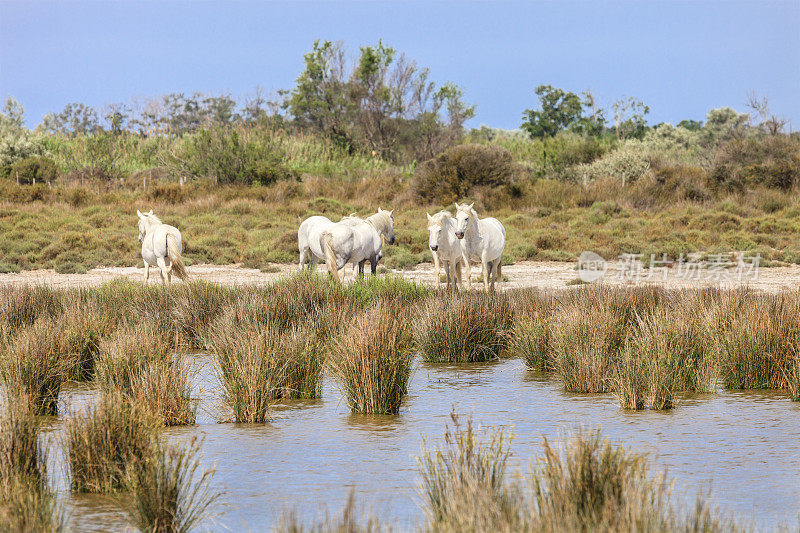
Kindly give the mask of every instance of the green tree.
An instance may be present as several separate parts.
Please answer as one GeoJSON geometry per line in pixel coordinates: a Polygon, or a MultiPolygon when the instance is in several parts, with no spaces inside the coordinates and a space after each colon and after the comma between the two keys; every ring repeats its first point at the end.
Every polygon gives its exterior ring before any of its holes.
{"type": "Polygon", "coordinates": [[[690,131],[700,131],[703,126],[703,122],[690,119],[686,119],[681,121],[677,125],[677,127],[680,127],[690,131]]]}
{"type": "Polygon", "coordinates": [[[523,113],[523,120],[522,129],[526,131],[534,138],[546,138],[555,136],[558,132],[569,128],[579,122],[582,116],[583,106],[579,97],[574,93],[555,88],[549,85],[539,85],[535,91],[539,99],[539,109],[526,109],[523,113]]]}
{"type": "Polygon", "coordinates": [[[616,135],[618,140],[623,140],[627,138],[634,138],[639,139],[643,138],[648,129],[645,117],[649,112],[649,107],[639,100],[632,97],[617,100],[613,105],[616,135]]]}

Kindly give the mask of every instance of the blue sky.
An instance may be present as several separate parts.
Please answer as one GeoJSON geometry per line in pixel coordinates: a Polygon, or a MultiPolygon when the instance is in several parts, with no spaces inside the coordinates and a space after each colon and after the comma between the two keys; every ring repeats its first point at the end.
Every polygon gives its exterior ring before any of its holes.
{"type": "Polygon", "coordinates": [[[70,1],[0,1],[0,97],[13,96],[25,105],[29,124],[36,124],[46,112],[60,110],[67,102],[78,101],[96,106],[171,92],[225,92],[240,98],[260,85],[268,91],[291,87],[302,67],[302,55],[315,39],[341,40],[353,52],[380,39],[431,69],[433,80],[452,81],[463,87],[467,101],[478,106],[472,125],[518,128],[524,108],[536,105],[535,86],[549,84],[577,92],[590,88],[605,106],[623,96],[636,96],[651,107],[650,123],[703,118],[708,109],[727,105],[742,110],[750,90],[768,96],[774,112],[790,119],[796,131],[800,125],[800,0],[733,2],[726,1],[700,2],[286,2],[70,1]]]}

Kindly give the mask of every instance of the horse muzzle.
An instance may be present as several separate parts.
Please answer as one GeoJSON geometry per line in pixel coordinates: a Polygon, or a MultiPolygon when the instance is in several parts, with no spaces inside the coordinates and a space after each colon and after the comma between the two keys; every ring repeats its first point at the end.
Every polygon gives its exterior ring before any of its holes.
{"type": "Polygon", "coordinates": [[[387,242],[391,245],[393,245],[395,243],[396,239],[393,237],[387,242]]]}
{"type": "Polygon", "coordinates": [[[456,232],[455,234],[458,239],[463,239],[464,236],[464,232],[456,232]]]}
{"type": "Polygon", "coordinates": [[[436,251],[438,250],[438,245],[430,245],[430,249],[435,252],[436,251]]]}

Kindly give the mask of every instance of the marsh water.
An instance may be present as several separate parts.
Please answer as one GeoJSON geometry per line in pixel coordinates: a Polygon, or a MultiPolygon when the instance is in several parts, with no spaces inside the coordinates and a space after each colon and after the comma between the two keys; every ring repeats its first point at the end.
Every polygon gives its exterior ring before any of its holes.
{"type": "MultiPolygon", "coordinates": [[[[418,478],[416,462],[424,436],[432,443],[439,443],[452,411],[471,416],[476,423],[514,427],[512,470],[526,476],[541,451],[543,435],[553,442],[562,442],[569,431],[579,428],[600,429],[604,437],[650,455],[654,471],[666,471],[675,482],[674,498],[690,505],[698,492],[711,493],[711,501],[726,513],[733,513],[761,529],[784,525],[797,528],[800,505],[800,404],[774,392],[731,392],[683,397],[676,409],[666,412],[624,412],[611,394],[566,394],[553,376],[527,372],[519,358],[469,366],[428,365],[418,362],[399,416],[368,416],[351,414],[334,381],[326,377],[322,400],[289,402],[275,407],[271,423],[260,425],[217,424],[217,385],[209,362],[199,357],[200,369],[196,379],[201,403],[197,426],[165,430],[171,439],[202,438],[203,463],[216,466],[213,485],[226,493],[212,528],[236,531],[262,531],[275,524],[281,513],[290,509],[307,522],[341,511],[352,489],[363,508],[403,531],[424,523],[417,490],[418,478]]],[[[105,531],[123,528],[126,521],[112,503],[99,496],[74,496],[66,504],[72,530],[105,531]]],[[[62,402],[70,409],[90,401],[94,392],[81,387],[64,391],[62,402]]],[[[66,497],[67,491],[64,467],[55,467],[58,487],[66,497]]],[[[57,443],[62,423],[54,420],[50,434],[57,443]]],[[[51,450],[52,463],[63,463],[58,445],[51,450]]]]}

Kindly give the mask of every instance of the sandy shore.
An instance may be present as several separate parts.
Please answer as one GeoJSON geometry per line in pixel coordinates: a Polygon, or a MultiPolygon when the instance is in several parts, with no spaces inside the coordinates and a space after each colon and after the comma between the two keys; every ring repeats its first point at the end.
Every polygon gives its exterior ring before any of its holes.
{"type": "MultiPolygon", "coordinates": [[[[653,284],[673,288],[683,288],[707,286],[736,287],[745,286],[770,292],[796,288],[800,278],[800,265],[766,268],[739,276],[732,270],[722,274],[701,273],[692,280],[675,268],[670,268],[649,277],[646,271],[634,274],[620,269],[620,265],[611,263],[604,278],[594,283],[618,286],[653,284]]],[[[35,270],[12,274],[0,274],[0,285],[41,284],[63,288],[95,285],[122,277],[142,281],[144,271],[142,267],[105,267],[93,269],[84,274],[58,274],[51,270],[35,270]]],[[[533,287],[551,289],[569,287],[568,283],[577,279],[576,264],[563,262],[522,262],[502,268],[503,275],[508,281],[501,284],[503,288],[533,287]]],[[[266,284],[283,275],[297,270],[297,265],[275,265],[275,272],[265,272],[236,265],[218,265],[198,264],[188,268],[191,277],[226,284],[266,284]]],[[[410,279],[429,284],[434,283],[433,264],[419,264],[416,268],[399,273],[410,279]]],[[[157,269],[152,269],[150,283],[158,283],[159,277],[157,269]]],[[[473,266],[473,279],[477,279],[481,269],[477,266],[473,266]]],[[[347,267],[347,280],[352,279],[352,271],[347,267]]]]}

